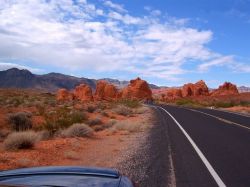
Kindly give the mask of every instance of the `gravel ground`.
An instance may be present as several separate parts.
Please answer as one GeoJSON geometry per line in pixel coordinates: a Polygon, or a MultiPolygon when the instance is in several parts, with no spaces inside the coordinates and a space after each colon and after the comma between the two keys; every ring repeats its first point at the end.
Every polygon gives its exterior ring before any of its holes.
{"type": "Polygon", "coordinates": [[[143,133],[138,134],[136,143],[132,144],[132,146],[121,156],[120,161],[117,165],[117,167],[121,173],[127,176],[131,179],[141,187],[158,187],[175,186],[175,179],[174,172],[172,167],[171,155],[171,151],[168,139],[168,128],[164,119],[161,119],[160,111],[156,110],[154,112],[155,118],[153,127],[149,130],[143,133]]]}

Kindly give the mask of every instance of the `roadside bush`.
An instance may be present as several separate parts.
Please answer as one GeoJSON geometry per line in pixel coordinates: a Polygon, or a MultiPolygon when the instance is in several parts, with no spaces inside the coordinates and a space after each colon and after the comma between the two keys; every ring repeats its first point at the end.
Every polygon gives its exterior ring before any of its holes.
{"type": "Polygon", "coordinates": [[[195,104],[194,101],[193,101],[189,99],[179,99],[181,100],[177,100],[176,103],[176,104],[181,106],[185,105],[186,106],[190,106],[195,104]]]}
{"type": "Polygon", "coordinates": [[[217,102],[216,104],[215,102],[215,107],[222,108],[227,108],[235,106],[235,103],[231,102],[217,102]]]}
{"type": "Polygon", "coordinates": [[[129,120],[125,120],[123,121],[119,121],[116,123],[115,124],[111,129],[113,131],[118,131],[123,130],[121,131],[135,132],[139,132],[143,130],[144,128],[145,130],[145,124],[143,124],[139,122],[134,122],[129,120]]]}
{"type": "Polygon", "coordinates": [[[12,133],[7,137],[3,143],[5,149],[8,150],[28,149],[32,148],[35,144],[37,141],[37,134],[35,132],[31,131],[28,131],[24,132],[16,132],[12,133]]]}
{"type": "Polygon", "coordinates": [[[67,129],[65,129],[62,133],[63,136],[68,137],[88,137],[92,136],[93,132],[93,129],[86,125],[87,124],[83,124],[77,123],[79,124],[75,124],[71,126],[67,129]]]}
{"type": "Polygon", "coordinates": [[[86,113],[79,111],[74,111],[70,112],[70,114],[71,120],[70,120],[72,124],[77,123],[81,123],[88,119],[88,117],[86,113]]]}
{"type": "Polygon", "coordinates": [[[106,117],[109,117],[109,114],[107,112],[103,111],[102,110],[101,114],[106,117]]]}
{"type": "Polygon", "coordinates": [[[102,124],[102,122],[100,118],[98,116],[97,118],[89,120],[88,122],[89,126],[93,126],[102,124]]]}
{"type": "Polygon", "coordinates": [[[146,113],[148,109],[145,107],[141,107],[136,109],[135,108],[134,113],[138,114],[142,114],[146,113]]]}
{"type": "Polygon", "coordinates": [[[87,107],[87,110],[89,113],[93,113],[96,109],[96,107],[91,105],[87,107]]]}
{"type": "Polygon", "coordinates": [[[11,114],[8,116],[8,120],[10,124],[12,129],[16,131],[24,131],[32,128],[31,114],[29,113],[21,112],[17,112],[19,113],[11,114]]]}
{"type": "Polygon", "coordinates": [[[114,110],[114,112],[120,115],[127,116],[132,114],[132,110],[129,108],[125,106],[121,106],[123,105],[116,107],[114,110]]]}
{"type": "Polygon", "coordinates": [[[132,108],[137,108],[141,106],[141,105],[140,101],[136,100],[132,100],[126,99],[124,100],[120,100],[119,103],[127,107],[132,108]]]}
{"type": "Polygon", "coordinates": [[[68,127],[76,123],[81,123],[87,120],[88,118],[86,114],[86,113],[79,111],[69,111],[71,110],[65,107],[63,107],[56,110],[57,111],[52,111],[45,115],[45,119],[46,123],[44,124],[44,128],[53,134],[55,132],[60,129],[63,129],[68,127]]]}

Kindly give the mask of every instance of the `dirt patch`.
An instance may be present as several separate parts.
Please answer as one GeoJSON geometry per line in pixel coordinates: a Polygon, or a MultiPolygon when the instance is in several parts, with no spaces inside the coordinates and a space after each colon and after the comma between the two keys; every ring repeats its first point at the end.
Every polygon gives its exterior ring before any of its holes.
{"type": "Polygon", "coordinates": [[[152,118],[152,114],[149,109],[147,113],[140,115],[136,117],[132,117],[132,121],[141,121],[145,125],[149,127],[143,131],[131,133],[127,131],[110,132],[109,129],[100,132],[96,132],[92,138],[55,138],[51,140],[41,141],[35,145],[34,149],[26,150],[21,150],[14,152],[8,151],[4,151],[3,147],[0,143],[0,170],[36,166],[47,166],[74,165],[81,166],[102,167],[117,168],[117,164],[124,160],[126,156],[124,153],[132,151],[138,147],[141,141],[142,137],[146,136],[151,123],[152,118]]]}

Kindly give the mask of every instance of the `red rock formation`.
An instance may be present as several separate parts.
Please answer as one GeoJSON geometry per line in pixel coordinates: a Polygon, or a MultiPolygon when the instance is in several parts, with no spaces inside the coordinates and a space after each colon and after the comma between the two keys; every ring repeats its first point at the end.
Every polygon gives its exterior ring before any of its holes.
{"type": "Polygon", "coordinates": [[[202,80],[198,81],[198,82],[194,84],[194,91],[193,89],[194,96],[205,96],[209,95],[209,91],[207,86],[205,82],[202,80]]]}
{"type": "Polygon", "coordinates": [[[118,91],[114,85],[110,84],[105,81],[101,80],[102,81],[98,81],[97,84],[95,94],[94,96],[95,100],[109,100],[116,99],[117,97],[118,91]]]}
{"type": "Polygon", "coordinates": [[[213,91],[211,94],[213,96],[228,95],[239,94],[238,90],[236,86],[236,85],[233,84],[229,82],[225,82],[223,85],[219,86],[219,88],[213,91]]]}
{"type": "Polygon", "coordinates": [[[57,92],[56,99],[59,101],[68,101],[73,100],[73,94],[68,91],[69,90],[63,89],[59,89],[57,92]]]}
{"type": "Polygon", "coordinates": [[[82,85],[77,86],[74,91],[74,95],[76,99],[78,99],[82,101],[93,101],[93,97],[91,88],[90,87],[90,86],[84,84],[80,84],[82,85]]]}
{"type": "Polygon", "coordinates": [[[119,97],[123,99],[129,99],[146,100],[152,100],[152,92],[147,82],[138,78],[134,80],[132,80],[131,79],[130,84],[126,87],[119,93],[119,97]]]}
{"type": "Polygon", "coordinates": [[[182,89],[182,95],[183,97],[196,96],[205,96],[209,95],[209,91],[207,86],[204,81],[201,80],[199,81],[198,82],[194,84],[190,83],[184,85],[182,89]]]}

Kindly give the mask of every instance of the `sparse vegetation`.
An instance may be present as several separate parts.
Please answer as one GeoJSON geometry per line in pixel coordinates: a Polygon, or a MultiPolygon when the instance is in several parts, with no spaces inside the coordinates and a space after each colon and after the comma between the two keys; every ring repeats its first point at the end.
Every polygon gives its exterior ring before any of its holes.
{"type": "Polygon", "coordinates": [[[118,131],[122,131],[135,132],[139,132],[145,129],[146,127],[147,129],[147,125],[142,122],[133,121],[129,120],[123,120],[125,121],[120,121],[114,124],[112,128],[111,127],[111,131],[115,132],[118,131]]]}
{"type": "Polygon", "coordinates": [[[23,131],[31,129],[32,127],[31,114],[29,113],[23,112],[19,112],[17,113],[11,114],[8,116],[8,120],[11,126],[11,130],[12,129],[16,131],[23,131]]]}
{"type": "Polygon", "coordinates": [[[129,108],[125,106],[121,105],[119,106],[117,106],[114,110],[114,112],[120,115],[127,116],[132,114],[132,110],[129,108]]]}
{"type": "Polygon", "coordinates": [[[87,110],[89,113],[93,113],[96,109],[96,107],[92,105],[88,106],[87,105],[87,110]]]}
{"type": "Polygon", "coordinates": [[[79,124],[75,124],[71,126],[67,129],[65,129],[62,133],[63,136],[68,137],[88,137],[92,136],[93,132],[93,129],[88,126],[89,125],[83,124],[77,123],[79,124]]]}
{"type": "Polygon", "coordinates": [[[16,132],[12,133],[9,135],[8,136],[3,143],[6,150],[12,150],[25,149],[29,149],[33,147],[37,141],[37,133],[36,133],[32,131],[26,131],[24,132],[16,132]]]}
{"type": "Polygon", "coordinates": [[[136,100],[129,100],[125,99],[127,100],[120,100],[118,103],[127,107],[132,108],[137,108],[141,106],[141,105],[140,101],[136,100]]]}
{"type": "Polygon", "coordinates": [[[85,121],[87,121],[88,117],[87,116],[84,112],[78,111],[71,111],[69,108],[65,107],[60,107],[62,108],[58,108],[56,111],[52,111],[45,116],[45,119],[46,123],[44,124],[44,128],[53,134],[55,132],[60,129],[63,129],[68,127],[75,123],[81,123],[85,121]]]}
{"type": "Polygon", "coordinates": [[[99,125],[103,123],[102,122],[100,118],[101,117],[97,117],[94,119],[92,119],[88,121],[88,125],[91,126],[99,125]]]}

